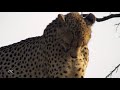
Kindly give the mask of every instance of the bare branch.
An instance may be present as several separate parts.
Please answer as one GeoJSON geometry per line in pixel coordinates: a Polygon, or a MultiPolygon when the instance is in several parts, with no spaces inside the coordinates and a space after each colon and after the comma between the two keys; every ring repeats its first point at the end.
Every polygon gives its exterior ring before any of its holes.
{"type": "MultiPolygon", "coordinates": [[[[112,18],[120,17],[120,14],[111,14],[102,18],[96,18],[96,21],[99,22],[105,21],[112,18]]],[[[85,17],[89,14],[83,14],[83,17],[85,17]]]]}
{"type": "Polygon", "coordinates": [[[118,28],[120,24],[120,23],[114,25],[118,26],[116,28],[116,33],[118,28]]]}
{"type": "Polygon", "coordinates": [[[107,78],[112,75],[112,73],[116,70],[117,70],[120,65],[119,63],[119,65],[115,67],[115,69],[110,72],[111,73],[107,75],[106,78],[107,78]]]}
{"type": "Polygon", "coordinates": [[[103,17],[104,18],[96,18],[97,23],[98,22],[101,22],[112,18],[119,17],[120,17],[120,14],[111,14],[111,15],[103,17]]]}

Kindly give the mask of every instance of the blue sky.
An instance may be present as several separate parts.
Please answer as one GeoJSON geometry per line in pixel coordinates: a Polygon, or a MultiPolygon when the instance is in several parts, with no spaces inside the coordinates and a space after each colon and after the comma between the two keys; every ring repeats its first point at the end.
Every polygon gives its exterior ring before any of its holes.
{"type": "MultiPolygon", "coordinates": [[[[114,18],[103,22],[97,22],[93,25],[92,30],[92,37],[88,45],[90,52],[88,68],[87,68],[85,77],[90,78],[102,78],[106,77],[106,75],[110,73],[110,71],[114,69],[120,62],[120,28],[119,26],[117,32],[115,24],[120,22],[120,18],[114,18]]],[[[40,36],[42,35],[44,30],[48,24],[52,22],[57,16],[59,14],[66,14],[69,12],[0,12],[0,47],[11,44],[30,37],[40,36]]],[[[102,17],[110,14],[110,12],[91,12],[97,17],[102,17]]],[[[120,76],[120,69],[118,69],[118,72],[113,73],[113,79],[114,77],[119,78],[120,76]]],[[[88,12],[82,12],[85,13],[90,13],[88,12]]],[[[113,12],[116,13],[118,12],[113,12]]],[[[113,13],[112,11],[111,13],[113,13]]]]}

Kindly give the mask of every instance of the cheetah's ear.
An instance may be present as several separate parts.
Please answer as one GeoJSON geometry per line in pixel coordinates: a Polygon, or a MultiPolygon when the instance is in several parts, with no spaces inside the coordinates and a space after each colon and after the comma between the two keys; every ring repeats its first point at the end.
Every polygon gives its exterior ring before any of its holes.
{"type": "Polygon", "coordinates": [[[61,21],[65,22],[65,16],[62,14],[58,14],[58,19],[61,21]]]}
{"type": "Polygon", "coordinates": [[[91,13],[89,14],[85,17],[86,24],[91,26],[95,23],[96,19],[96,17],[91,13]]]}
{"type": "Polygon", "coordinates": [[[57,35],[58,37],[62,35],[62,34],[66,32],[67,29],[66,29],[65,16],[61,14],[58,14],[58,18],[60,26],[61,27],[56,28],[57,30],[57,35]]]}

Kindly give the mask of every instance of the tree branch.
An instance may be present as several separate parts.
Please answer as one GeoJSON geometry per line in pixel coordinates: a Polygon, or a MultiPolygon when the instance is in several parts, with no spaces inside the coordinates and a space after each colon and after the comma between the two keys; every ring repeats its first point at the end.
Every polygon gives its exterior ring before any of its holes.
{"type": "MultiPolygon", "coordinates": [[[[105,21],[112,18],[120,17],[120,14],[111,14],[102,18],[97,18],[96,16],[96,21],[99,22],[105,21]]],[[[83,14],[83,17],[85,17],[89,14],[83,14]]]]}
{"type": "Polygon", "coordinates": [[[113,72],[117,69],[118,69],[118,68],[120,65],[119,63],[119,65],[115,67],[115,69],[110,72],[111,73],[107,75],[106,78],[107,78],[111,75],[112,75],[113,72]]]}
{"type": "Polygon", "coordinates": [[[106,16],[102,18],[96,18],[97,23],[98,22],[101,22],[112,18],[119,17],[120,17],[120,14],[111,14],[108,16],[106,16]]]}

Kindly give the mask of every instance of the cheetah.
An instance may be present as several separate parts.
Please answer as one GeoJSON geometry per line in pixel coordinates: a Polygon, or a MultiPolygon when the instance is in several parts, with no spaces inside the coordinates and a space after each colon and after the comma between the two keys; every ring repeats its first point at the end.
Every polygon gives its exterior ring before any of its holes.
{"type": "Polygon", "coordinates": [[[0,78],[84,78],[86,68],[87,68],[89,57],[88,43],[91,37],[91,27],[95,22],[95,16],[91,13],[86,16],[87,17],[83,17],[77,12],[71,12],[65,15],[59,14],[58,14],[57,18],[47,25],[42,36],[31,37],[16,43],[6,46],[0,48],[0,78]]]}

